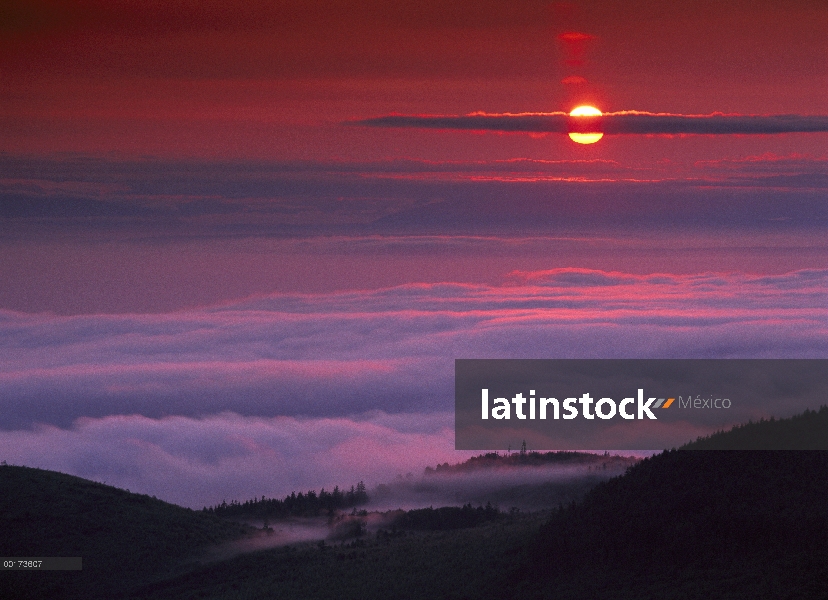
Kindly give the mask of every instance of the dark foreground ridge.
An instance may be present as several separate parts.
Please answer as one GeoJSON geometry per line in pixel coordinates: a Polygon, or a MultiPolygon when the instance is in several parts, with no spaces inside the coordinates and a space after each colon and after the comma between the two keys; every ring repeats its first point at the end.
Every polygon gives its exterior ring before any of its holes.
{"type": "Polygon", "coordinates": [[[175,572],[174,566],[196,556],[201,548],[248,535],[250,528],[146,496],[61,473],[25,467],[2,465],[0,469],[0,554],[7,557],[46,556],[65,557],[78,556],[84,558],[81,572],[0,572],[0,598],[116,598],[133,583],[175,572]]]}
{"type": "MultiPolygon", "coordinates": [[[[597,486],[580,501],[559,509],[528,546],[525,562],[510,577],[516,597],[565,599],[611,597],[620,600],[627,598],[825,598],[828,591],[828,502],[828,451],[691,451],[680,448],[641,461],[622,475],[597,486]]],[[[808,431],[810,435],[828,437],[825,408],[784,420],[759,421],[688,445],[683,448],[722,447],[747,441],[761,446],[764,440],[781,440],[795,431],[808,431]]]]}
{"type": "Polygon", "coordinates": [[[678,451],[674,450],[643,461],[624,476],[595,487],[580,503],[558,511],[535,538],[528,552],[531,565],[515,576],[531,597],[543,597],[555,589],[557,598],[594,598],[613,590],[613,598],[685,597],[690,598],[824,598],[828,585],[828,571],[824,558],[828,553],[828,451],[678,451]]]}

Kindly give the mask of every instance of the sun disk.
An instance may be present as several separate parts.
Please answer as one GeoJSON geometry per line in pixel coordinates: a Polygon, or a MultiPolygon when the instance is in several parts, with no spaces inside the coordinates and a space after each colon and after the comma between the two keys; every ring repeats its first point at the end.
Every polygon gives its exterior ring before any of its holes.
{"type": "MultiPolygon", "coordinates": [[[[584,144],[591,144],[596,142],[603,137],[603,133],[596,132],[594,133],[569,133],[570,140],[571,139],[577,143],[584,144]]],[[[575,108],[570,112],[570,116],[575,117],[588,116],[592,117],[597,116],[601,116],[602,112],[598,109],[594,107],[586,105],[582,105],[575,108]]]]}

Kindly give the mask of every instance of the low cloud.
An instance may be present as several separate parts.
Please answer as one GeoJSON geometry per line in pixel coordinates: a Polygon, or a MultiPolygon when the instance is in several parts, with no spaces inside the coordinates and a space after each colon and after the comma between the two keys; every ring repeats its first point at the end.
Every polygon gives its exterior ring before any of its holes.
{"type": "Polygon", "coordinates": [[[401,428],[389,425],[384,414],[373,414],[360,419],[331,418],[305,419],[289,417],[257,418],[225,413],[199,419],[177,416],[153,419],[137,415],[78,420],[69,430],[44,425],[29,431],[0,432],[0,457],[9,463],[56,470],[146,494],[192,508],[257,497],[283,497],[291,492],[349,487],[362,479],[370,488],[409,472],[421,473],[425,466],[463,460],[473,453],[453,451],[453,414],[397,415],[393,419],[401,428]]]}
{"type": "MultiPolygon", "coordinates": [[[[68,429],[42,425],[28,431],[0,431],[0,458],[8,463],[60,471],[194,508],[264,496],[281,498],[293,492],[350,487],[362,480],[370,490],[372,510],[406,509],[429,506],[496,503],[504,509],[514,506],[524,509],[547,508],[560,502],[568,503],[597,481],[622,473],[630,461],[611,460],[603,469],[600,463],[443,473],[424,476],[424,468],[461,462],[479,452],[454,450],[453,414],[448,412],[423,414],[390,414],[378,412],[349,418],[244,417],[230,412],[199,418],[173,416],[155,419],[137,415],[79,419],[68,429]]],[[[301,537],[321,539],[330,532],[320,525],[307,531],[300,526],[280,524],[280,535],[253,544],[275,545],[292,542],[301,537]]]]}
{"type": "Polygon", "coordinates": [[[533,510],[554,508],[561,504],[565,505],[578,498],[590,487],[603,480],[623,474],[638,458],[622,453],[626,458],[612,457],[602,461],[567,464],[550,463],[544,466],[526,466],[489,468],[467,471],[437,471],[427,475],[413,474],[398,477],[393,481],[382,484],[373,490],[368,507],[380,511],[400,509],[407,510],[429,506],[461,506],[467,503],[482,505],[490,502],[505,511],[513,507],[523,510],[533,510]]]}
{"type": "Polygon", "coordinates": [[[825,310],[828,270],[805,270],[766,276],[727,273],[642,275],[581,269],[515,272],[505,285],[455,283],[413,284],[380,289],[318,294],[275,294],[217,307],[155,315],[87,315],[65,316],[0,312],[0,429],[28,428],[38,422],[68,428],[79,418],[138,414],[153,418],[180,415],[197,418],[226,411],[253,417],[345,417],[379,410],[389,414],[446,412],[453,409],[453,362],[455,358],[820,358],[828,356],[825,310]]]}

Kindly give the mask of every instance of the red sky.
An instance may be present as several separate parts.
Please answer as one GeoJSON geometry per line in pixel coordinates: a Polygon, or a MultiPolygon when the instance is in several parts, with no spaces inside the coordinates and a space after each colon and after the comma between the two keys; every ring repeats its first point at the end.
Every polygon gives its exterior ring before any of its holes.
{"type": "Polygon", "coordinates": [[[575,145],[565,136],[361,127],[342,123],[390,114],[559,111],[589,100],[605,111],[633,110],[687,114],[828,114],[827,6],[822,1],[712,1],[448,2],[147,1],[10,1],[0,9],[0,149],[0,183],[10,208],[2,274],[10,284],[0,294],[0,305],[18,310],[70,312],[174,309],[273,291],[314,291],[447,280],[498,282],[511,271],[562,267],[681,272],[704,268],[761,272],[825,266],[828,258],[809,232],[762,248],[754,232],[728,233],[721,252],[716,233],[707,231],[693,249],[672,255],[662,247],[674,234],[687,240],[720,223],[719,204],[740,193],[737,223],[821,223],[819,195],[826,185],[828,134],[681,136],[608,135],[594,146],[575,145]],[[228,243],[227,234],[249,236],[320,235],[476,235],[504,225],[506,235],[631,235],[632,215],[662,215],[647,249],[572,244],[568,248],[428,254],[352,247],[348,252],[286,248],[282,242],[248,238],[228,243]],[[601,188],[582,199],[528,182],[552,178],[643,182],[641,191],[601,188]],[[672,182],[695,189],[687,200],[660,201],[666,191],[645,182],[672,182]],[[582,209],[581,221],[564,224],[549,197],[582,209]],[[142,238],[149,232],[177,237],[175,244],[119,243],[142,238]],[[204,167],[212,160],[238,161],[204,167]]]}
{"type": "MultiPolygon", "coordinates": [[[[823,52],[828,10],[823,2],[602,2],[552,3],[527,0],[512,2],[204,2],[170,1],[5,2],[0,33],[0,149],[10,152],[114,152],[127,155],[262,157],[279,159],[472,158],[623,156],[646,160],[656,153],[672,159],[700,154],[696,144],[663,144],[664,140],[604,141],[594,149],[579,148],[558,137],[442,135],[431,132],[366,131],[341,127],[340,121],[389,114],[550,111],[570,109],[575,102],[591,101],[605,111],[630,110],[700,114],[710,112],[828,114],[828,56],[823,52]]],[[[794,143],[716,139],[716,155],[787,149],[794,143]]],[[[806,149],[817,151],[825,136],[806,140],[806,149]]]]}

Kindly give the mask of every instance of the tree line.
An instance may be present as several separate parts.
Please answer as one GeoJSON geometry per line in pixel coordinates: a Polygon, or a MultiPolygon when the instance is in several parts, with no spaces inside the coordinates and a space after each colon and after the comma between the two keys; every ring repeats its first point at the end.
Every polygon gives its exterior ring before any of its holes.
{"type": "Polygon", "coordinates": [[[452,465],[448,463],[439,464],[434,468],[426,467],[423,473],[427,476],[442,473],[467,472],[479,469],[501,467],[559,465],[583,464],[592,463],[606,463],[609,459],[610,463],[625,462],[632,462],[624,457],[611,456],[606,452],[602,455],[573,451],[552,451],[543,453],[535,451],[527,451],[525,441],[519,451],[505,453],[491,452],[472,457],[465,462],[452,465]]]}
{"type": "Polygon", "coordinates": [[[311,517],[326,514],[332,514],[337,510],[353,507],[367,503],[369,499],[365,484],[361,481],[355,486],[351,486],[350,490],[344,492],[337,486],[331,491],[326,491],[323,487],[318,494],[313,490],[303,493],[294,492],[282,499],[262,497],[241,502],[234,500],[229,503],[225,501],[218,505],[210,507],[204,507],[202,511],[221,517],[249,517],[277,519],[291,517],[311,517]]]}
{"type": "Polygon", "coordinates": [[[442,507],[435,509],[433,507],[409,510],[394,521],[394,528],[417,530],[449,530],[473,527],[488,521],[497,520],[502,514],[498,508],[492,506],[490,502],[485,506],[472,507],[471,502],[461,507],[442,507]]]}

